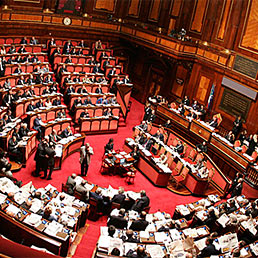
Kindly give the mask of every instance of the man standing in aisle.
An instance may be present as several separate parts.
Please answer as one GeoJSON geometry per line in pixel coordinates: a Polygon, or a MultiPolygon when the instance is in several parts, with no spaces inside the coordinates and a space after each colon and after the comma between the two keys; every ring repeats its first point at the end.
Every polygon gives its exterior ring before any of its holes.
{"type": "Polygon", "coordinates": [[[89,143],[85,143],[87,144],[81,146],[80,151],[80,161],[79,159],[81,166],[81,176],[87,176],[88,169],[91,159],[91,155],[93,155],[94,154],[93,149],[90,145],[89,143]]]}

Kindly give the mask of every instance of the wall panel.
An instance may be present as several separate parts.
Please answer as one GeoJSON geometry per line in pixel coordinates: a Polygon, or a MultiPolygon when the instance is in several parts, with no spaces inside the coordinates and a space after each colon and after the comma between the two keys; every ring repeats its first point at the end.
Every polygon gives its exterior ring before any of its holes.
{"type": "Polygon", "coordinates": [[[117,0],[107,0],[109,1],[103,0],[95,0],[95,4],[94,8],[97,10],[102,10],[110,12],[114,12],[115,11],[116,1],[117,0]]]}
{"type": "Polygon", "coordinates": [[[162,2],[161,0],[152,0],[152,2],[149,14],[149,20],[156,21],[158,20],[161,6],[162,2]]]}
{"type": "Polygon", "coordinates": [[[141,5],[142,0],[132,0],[129,2],[129,6],[128,15],[131,16],[138,17],[139,15],[139,13],[141,5]]]}

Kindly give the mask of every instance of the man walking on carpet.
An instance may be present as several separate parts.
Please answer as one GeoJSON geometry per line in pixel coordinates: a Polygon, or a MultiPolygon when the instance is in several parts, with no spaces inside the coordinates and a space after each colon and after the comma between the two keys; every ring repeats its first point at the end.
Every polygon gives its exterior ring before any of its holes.
{"type": "Polygon", "coordinates": [[[81,166],[81,176],[87,176],[88,168],[90,164],[91,160],[91,155],[93,155],[94,154],[93,149],[90,145],[91,144],[87,143],[86,144],[81,146],[80,151],[80,159],[79,159],[81,166]]]}

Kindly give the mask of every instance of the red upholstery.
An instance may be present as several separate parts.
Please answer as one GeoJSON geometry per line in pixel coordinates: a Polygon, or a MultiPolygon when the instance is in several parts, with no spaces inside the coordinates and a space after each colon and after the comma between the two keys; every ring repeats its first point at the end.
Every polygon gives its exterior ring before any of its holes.
{"type": "Polygon", "coordinates": [[[81,130],[82,132],[86,132],[90,131],[91,127],[91,122],[86,120],[87,121],[83,121],[81,125],[81,130]]]}

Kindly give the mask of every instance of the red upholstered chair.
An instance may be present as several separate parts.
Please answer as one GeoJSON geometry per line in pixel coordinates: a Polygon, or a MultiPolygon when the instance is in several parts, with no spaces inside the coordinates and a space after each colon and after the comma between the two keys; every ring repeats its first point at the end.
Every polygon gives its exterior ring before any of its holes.
{"type": "Polygon", "coordinates": [[[190,152],[187,158],[185,158],[186,161],[190,163],[193,163],[197,155],[197,150],[194,148],[193,147],[190,151],[190,152]]]}
{"type": "Polygon", "coordinates": [[[102,108],[98,108],[96,109],[95,110],[95,114],[93,114],[97,117],[104,115],[103,114],[103,109],[102,108]]]}
{"type": "Polygon", "coordinates": [[[159,151],[158,154],[159,155],[161,155],[166,152],[166,149],[162,146],[159,151]]]}
{"type": "Polygon", "coordinates": [[[91,130],[91,121],[87,120],[83,120],[81,124],[80,132],[81,131],[82,132],[90,132],[91,130]]]}
{"type": "Polygon", "coordinates": [[[176,176],[180,175],[181,171],[183,168],[183,163],[179,160],[176,164],[176,165],[174,169],[172,169],[171,180],[173,181],[175,176],[176,176]]]}
{"type": "Polygon", "coordinates": [[[24,104],[22,103],[18,104],[17,103],[16,109],[16,113],[15,111],[16,117],[20,116],[24,114],[24,104]]]}
{"type": "Polygon", "coordinates": [[[240,140],[236,140],[234,143],[234,146],[235,148],[240,147],[241,143],[240,140]]]}
{"type": "Polygon", "coordinates": [[[174,102],[172,103],[171,104],[171,108],[176,109],[177,107],[176,103],[174,102]]]}
{"type": "MultiPolygon", "coordinates": [[[[61,124],[61,128],[60,129],[61,131],[65,130],[69,125],[70,127],[70,123],[68,122],[64,122],[66,123],[61,124]]],[[[57,130],[56,130],[57,132],[59,131],[57,130]]]]}
{"type": "Polygon", "coordinates": [[[176,184],[176,188],[178,188],[179,184],[183,184],[189,172],[189,168],[188,167],[184,167],[182,170],[182,172],[178,175],[174,176],[174,180],[176,184]]]}
{"type": "Polygon", "coordinates": [[[109,124],[109,120],[102,120],[100,126],[100,130],[103,131],[104,131],[108,130],[109,124]]]}
{"type": "Polygon", "coordinates": [[[83,55],[88,55],[89,54],[89,50],[85,49],[83,49],[83,55]]]}
{"type": "Polygon", "coordinates": [[[246,145],[243,145],[242,147],[242,151],[241,151],[243,154],[246,153],[246,152],[248,148],[246,145]]]}
{"type": "Polygon", "coordinates": [[[5,44],[5,39],[1,38],[0,39],[0,43],[1,45],[5,44]]]}
{"type": "Polygon", "coordinates": [[[171,145],[175,147],[177,146],[179,139],[178,138],[174,138],[171,145]]]}
{"type": "Polygon", "coordinates": [[[100,129],[100,121],[96,120],[92,122],[91,131],[99,131],[100,129]]]}
{"type": "Polygon", "coordinates": [[[42,113],[41,116],[42,121],[45,122],[49,119],[47,119],[47,114],[46,113],[42,113]]]}
{"type": "Polygon", "coordinates": [[[255,162],[255,159],[256,161],[257,155],[258,155],[256,151],[253,151],[252,155],[251,156],[255,162]]]}
{"type": "Polygon", "coordinates": [[[78,61],[79,64],[85,64],[86,63],[86,59],[84,58],[79,58],[78,61]]]}
{"type": "Polygon", "coordinates": [[[39,46],[34,46],[32,49],[33,53],[38,53],[42,52],[42,48],[39,46]]]}
{"type": "Polygon", "coordinates": [[[35,47],[35,48],[30,46],[26,46],[26,52],[33,53],[38,53],[42,51],[37,51],[37,47],[35,47]]]}
{"type": "Polygon", "coordinates": [[[185,142],[184,144],[183,142],[184,149],[182,153],[179,155],[182,157],[184,157],[186,153],[188,147],[185,142]]]}
{"type": "Polygon", "coordinates": [[[88,73],[92,72],[91,71],[90,72],[91,68],[90,66],[84,66],[83,68],[83,72],[88,73]]]}
{"type": "Polygon", "coordinates": [[[172,171],[172,167],[174,159],[172,155],[169,155],[168,159],[167,160],[167,164],[168,166],[172,171]]]}
{"type": "Polygon", "coordinates": [[[91,97],[92,104],[95,104],[97,100],[97,97],[91,97]]]}
{"type": "Polygon", "coordinates": [[[75,69],[74,73],[75,72],[79,73],[82,72],[83,69],[82,68],[84,67],[80,66],[76,66],[75,69]]]}
{"type": "Polygon", "coordinates": [[[128,171],[126,175],[125,180],[128,184],[134,184],[134,182],[136,174],[136,169],[132,167],[130,170],[131,171],[128,171]]]}
{"type": "Polygon", "coordinates": [[[213,167],[209,169],[208,178],[208,183],[210,183],[210,182],[213,178],[215,174],[215,170],[213,167]]]}
{"type": "Polygon", "coordinates": [[[116,119],[114,119],[110,121],[109,129],[112,130],[117,130],[118,126],[118,120],[116,119]]]}
{"type": "Polygon", "coordinates": [[[56,118],[55,113],[55,111],[51,111],[47,113],[46,120],[54,120],[56,118]]]}
{"type": "Polygon", "coordinates": [[[56,44],[56,46],[62,46],[63,45],[63,41],[61,40],[57,40],[59,39],[55,40],[56,44]]]}
{"type": "Polygon", "coordinates": [[[88,109],[89,116],[92,117],[94,116],[94,109],[88,109]]]}
{"type": "Polygon", "coordinates": [[[59,124],[57,124],[53,126],[53,130],[56,130],[56,132],[62,131],[61,125],[59,124]]]}
{"type": "Polygon", "coordinates": [[[13,44],[13,39],[11,38],[7,38],[6,40],[6,44],[13,44]]]}
{"type": "Polygon", "coordinates": [[[27,73],[32,73],[33,71],[33,69],[34,67],[30,65],[28,65],[27,67],[26,65],[27,73]]]}
{"type": "Polygon", "coordinates": [[[45,135],[48,135],[52,133],[52,129],[53,128],[50,127],[46,128],[45,133],[45,135]]]}
{"type": "Polygon", "coordinates": [[[202,153],[197,153],[196,157],[194,161],[194,163],[197,163],[198,161],[203,159],[204,157],[202,153]]]}
{"type": "Polygon", "coordinates": [[[120,110],[120,108],[115,108],[111,110],[113,111],[112,112],[114,116],[119,116],[120,110]]]}
{"type": "Polygon", "coordinates": [[[106,86],[102,85],[102,89],[103,93],[108,93],[109,89],[108,86],[106,86]]]}
{"type": "Polygon", "coordinates": [[[67,71],[73,73],[74,71],[74,66],[70,65],[67,65],[67,71]]]}

